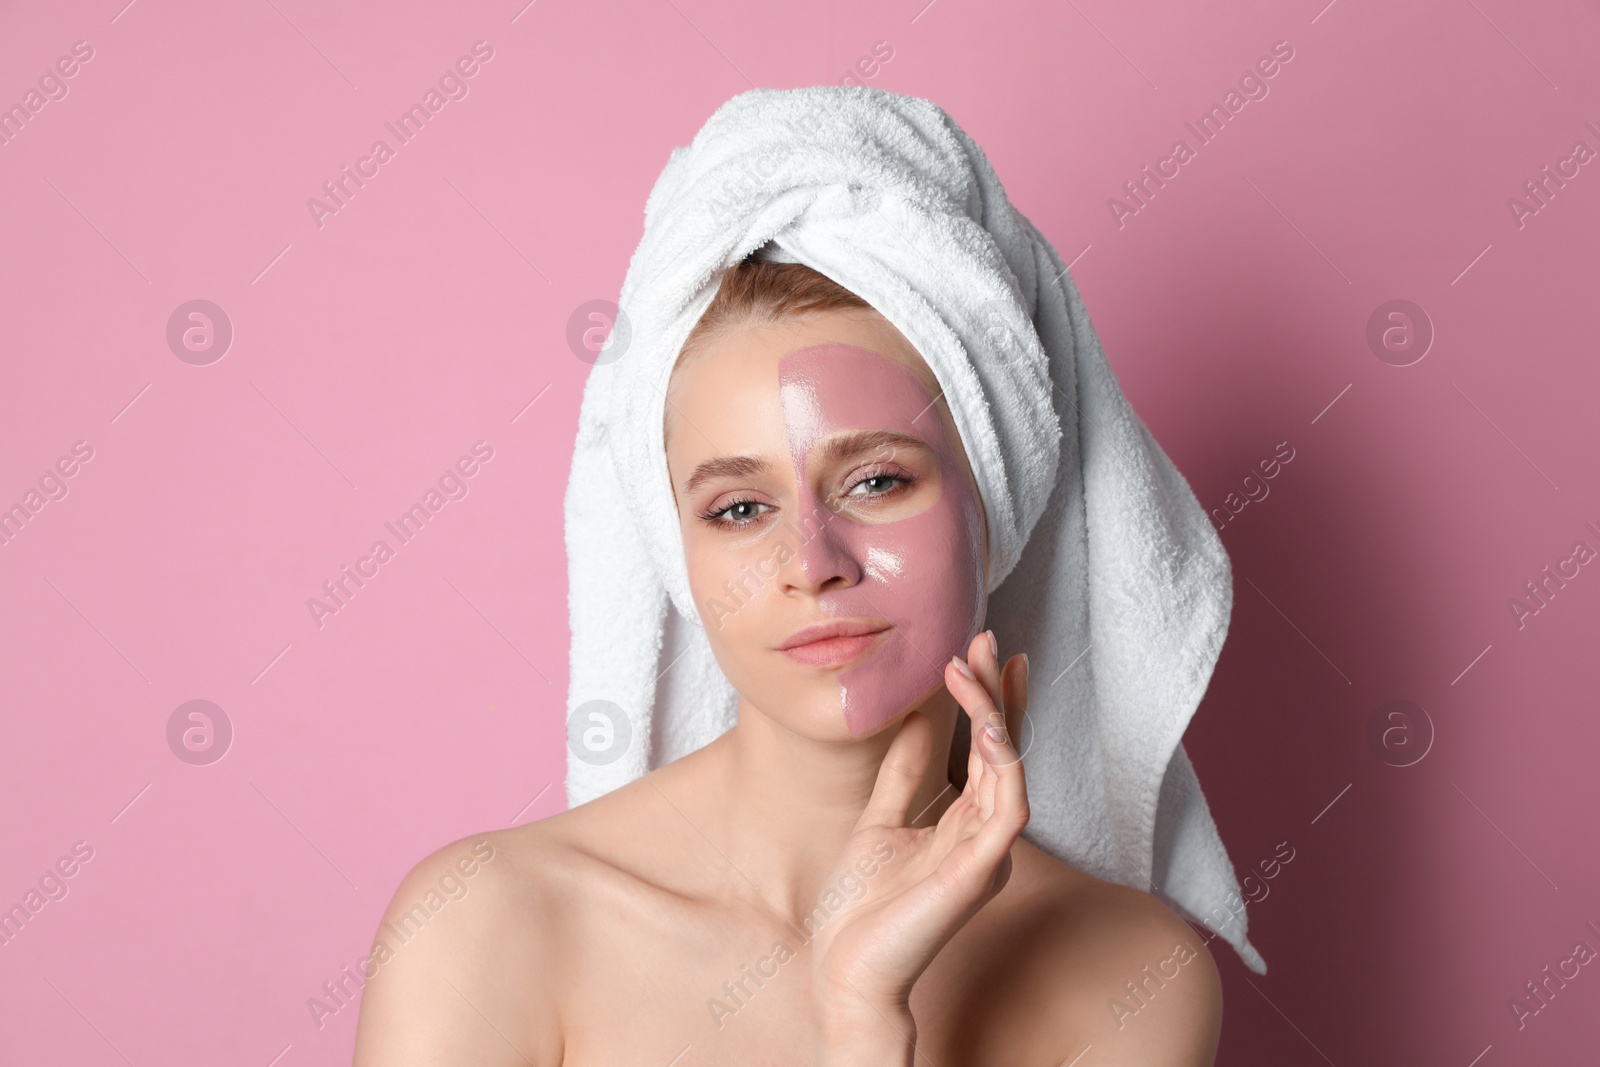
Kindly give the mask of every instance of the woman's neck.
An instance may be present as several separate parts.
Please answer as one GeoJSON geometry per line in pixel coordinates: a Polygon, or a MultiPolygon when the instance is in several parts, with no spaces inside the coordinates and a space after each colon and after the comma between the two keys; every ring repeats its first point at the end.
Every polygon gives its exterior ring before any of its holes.
{"type": "MultiPolygon", "coordinates": [[[[796,734],[741,700],[737,725],[683,763],[698,763],[698,770],[677,780],[683,793],[670,799],[733,868],[729,895],[761,905],[785,920],[810,912],[846,840],[870,798],[884,757],[899,727],[890,727],[867,739],[845,742],[821,742],[796,734]]],[[[960,791],[950,785],[947,766],[959,706],[942,687],[918,708],[932,724],[932,748],[923,782],[908,809],[907,825],[932,826],[960,791]]]]}

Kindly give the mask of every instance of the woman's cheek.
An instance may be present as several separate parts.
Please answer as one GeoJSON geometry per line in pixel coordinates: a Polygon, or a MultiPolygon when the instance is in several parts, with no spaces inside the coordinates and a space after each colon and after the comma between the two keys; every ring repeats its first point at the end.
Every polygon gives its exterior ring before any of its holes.
{"type": "Polygon", "coordinates": [[[981,516],[964,485],[947,479],[948,491],[920,514],[892,523],[854,528],[858,551],[866,572],[859,588],[841,592],[839,607],[882,616],[895,626],[890,645],[840,674],[845,719],[852,735],[863,736],[891,722],[941,682],[944,666],[952,655],[963,654],[982,621],[986,599],[981,556],[981,516]]]}
{"type": "Polygon", "coordinates": [[[727,655],[768,647],[773,639],[788,635],[773,630],[782,626],[782,620],[772,618],[773,606],[778,600],[783,565],[795,555],[781,539],[781,531],[769,531],[769,536],[758,536],[742,544],[725,536],[704,538],[691,554],[691,587],[703,626],[715,645],[719,642],[727,655]]]}
{"type": "Polygon", "coordinates": [[[729,634],[735,632],[744,602],[739,596],[733,581],[738,572],[738,567],[728,567],[732,558],[726,550],[720,551],[713,547],[694,554],[699,565],[694,570],[691,586],[704,628],[710,637],[726,640],[729,634]]]}

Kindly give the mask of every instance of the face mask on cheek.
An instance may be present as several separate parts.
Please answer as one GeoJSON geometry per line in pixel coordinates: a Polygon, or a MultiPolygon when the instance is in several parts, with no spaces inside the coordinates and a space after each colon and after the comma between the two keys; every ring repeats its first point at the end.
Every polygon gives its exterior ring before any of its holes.
{"type": "Polygon", "coordinates": [[[818,596],[823,611],[831,616],[880,618],[892,624],[891,633],[867,658],[839,671],[840,707],[849,731],[863,736],[891,721],[939,684],[951,655],[963,654],[985,615],[987,590],[981,555],[983,524],[981,505],[942,426],[933,397],[911,370],[878,353],[848,345],[828,344],[793,351],[780,359],[780,389],[787,437],[799,484],[800,562],[808,578],[817,583],[843,576],[849,587],[827,589],[818,596]],[[885,523],[863,523],[833,512],[817,497],[806,472],[813,445],[820,438],[839,431],[888,429],[915,437],[933,449],[939,473],[939,497],[914,514],[885,523]]]}

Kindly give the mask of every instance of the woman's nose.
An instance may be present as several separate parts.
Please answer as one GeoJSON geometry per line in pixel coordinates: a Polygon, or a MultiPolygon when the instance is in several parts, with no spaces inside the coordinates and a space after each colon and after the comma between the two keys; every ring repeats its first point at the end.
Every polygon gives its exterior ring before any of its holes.
{"type": "Polygon", "coordinates": [[[808,514],[802,515],[793,532],[798,542],[795,560],[790,564],[799,563],[798,572],[792,570],[786,582],[790,586],[818,592],[836,586],[853,587],[862,580],[864,573],[861,553],[852,536],[854,524],[832,512],[818,500],[813,499],[808,514]]]}

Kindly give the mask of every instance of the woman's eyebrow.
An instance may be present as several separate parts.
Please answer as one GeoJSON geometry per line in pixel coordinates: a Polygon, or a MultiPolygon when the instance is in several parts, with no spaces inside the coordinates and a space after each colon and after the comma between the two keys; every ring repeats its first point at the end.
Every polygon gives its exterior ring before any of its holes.
{"type": "Polygon", "coordinates": [[[823,459],[833,462],[841,462],[868,452],[893,455],[896,450],[923,452],[931,451],[928,443],[912,435],[888,429],[876,429],[850,432],[829,438],[823,447],[823,459]]]}
{"type": "Polygon", "coordinates": [[[707,482],[720,477],[753,477],[767,473],[772,469],[767,461],[754,456],[727,456],[713,458],[699,464],[684,484],[684,494],[690,495],[707,482]]]}

